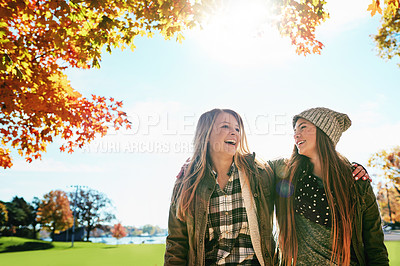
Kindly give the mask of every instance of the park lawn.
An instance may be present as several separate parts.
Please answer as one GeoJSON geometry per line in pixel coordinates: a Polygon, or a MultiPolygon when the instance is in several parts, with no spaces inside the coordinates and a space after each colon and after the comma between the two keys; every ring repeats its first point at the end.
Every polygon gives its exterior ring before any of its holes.
{"type": "Polygon", "coordinates": [[[14,237],[0,237],[0,244],[0,259],[0,265],[20,266],[33,266],[37,265],[44,266],[69,266],[82,265],[86,266],[95,265],[97,266],[122,265],[163,265],[163,257],[165,249],[165,244],[145,244],[113,245],[108,245],[100,243],[96,243],[74,242],[74,248],[71,248],[71,243],[56,242],[50,243],[53,247],[49,249],[41,250],[26,251],[4,252],[9,246],[14,246],[13,250],[18,249],[16,246],[20,246],[25,244],[25,247],[31,249],[36,247],[42,245],[46,248],[49,242],[26,239],[14,237]]]}
{"type": "Polygon", "coordinates": [[[389,256],[389,259],[390,265],[396,266],[394,265],[400,265],[400,241],[386,241],[385,244],[387,248],[389,256]]]}
{"type": "MultiPolygon", "coordinates": [[[[121,265],[136,265],[141,266],[152,265],[163,265],[163,257],[165,248],[165,244],[141,244],[119,245],[119,246],[96,243],[74,242],[74,248],[70,247],[72,243],[55,242],[51,243],[43,241],[39,241],[14,237],[0,237],[0,265],[24,266],[27,265],[33,266],[37,265],[44,266],[72,266],[89,266],[94,265],[98,266],[121,265]],[[39,249],[40,248],[47,248],[49,249],[26,251],[12,251],[8,252],[5,250],[39,249]]],[[[400,265],[400,241],[387,241],[385,242],[389,255],[390,265],[400,265]]]]}

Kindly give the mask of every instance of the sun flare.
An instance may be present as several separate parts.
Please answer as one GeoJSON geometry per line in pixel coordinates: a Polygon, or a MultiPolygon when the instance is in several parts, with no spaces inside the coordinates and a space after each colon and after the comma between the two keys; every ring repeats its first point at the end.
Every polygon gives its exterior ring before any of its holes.
{"type": "Polygon", "coordinates": [[[213,8],[213,12],[203,20],[202,29],[195,32],[195,36],[202,48],[212,57],[229,64],[238,65],[247,65],[262,64],[274,62],[275,63],[285,59],[294,54],[294,49],[290,45],[289,39],[281,37],[277,28],[274,24],[276,20],[272,14],[270,2],[264,1],[251,1],[245,2],[232,0],[230,1],[221,1],[219,5],[213,8]]]}

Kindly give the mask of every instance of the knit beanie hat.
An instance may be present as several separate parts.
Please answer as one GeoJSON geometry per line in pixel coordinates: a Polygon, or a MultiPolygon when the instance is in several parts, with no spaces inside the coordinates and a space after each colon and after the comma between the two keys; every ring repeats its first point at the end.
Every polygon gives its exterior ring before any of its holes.
{"type": "Polygon", "coordinates": [[[335,147],[338,142],[343,132],[347,130],[351,125],[351,121],[347,115],[342,113],[337,112],[327,108],[322,107],[312,108],[304,111],[297,115],[293,116],[293,129],[296,123],[299,118],[303,118],[311,122],[325,133],[333,142],[335,147]]]}

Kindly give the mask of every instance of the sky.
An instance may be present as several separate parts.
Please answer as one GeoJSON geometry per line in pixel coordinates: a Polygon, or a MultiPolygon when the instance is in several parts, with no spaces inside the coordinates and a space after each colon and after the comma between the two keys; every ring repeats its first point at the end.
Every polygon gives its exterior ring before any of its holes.
{"type": "Polygon", "coordinates": [[[371,35],[376,33],[379,25],[379,16],[371,17],[367,10],[370,0],[355,0],[351,1],[335,0],[328,3],[330,18],[317,30],[317,37],[325,46],[320,55],[298,56],[288,38],[281,38],[276,30],[265,26],[261,35],[257,24],[264,7],[250,6],[233,9],[217,17],[202,31],[184,32],[185,39],[181,45],[173,40],[168,41],[157,35],[150,39],[144,37],[136,39],[134,52],[116,50],[110,55],[104,52],[100,69],[83,70],[69,69],[67,73],[73,87],[85,96],[93,94],[122,100],[132,126],[132,130],[110,131],[106,137],[97,139],[82,149],[70,154],[60,152],[61,139],[49,145],[41,160],[28,163],[14,151],[13,168],[1,171],[0,201],[10,201],[15,196],[23,197],[30,202],[35,196],[41,198],[51,190],[59,189],[70,192],[74,185],[86,186],[104,193],[111,199],[117,219],[123,224],[140,227],[146,224],[158,225],[167,229],[169,203],[177,173],[192,151],[192,141],[197,121],[201,114],[214,108],[229,108],[238,112],[243,118],[250,148],[260,159],[267,160],[290,156],[293,146],[291,120],[294,115],[308,108],[324,106],[349,115],[352,125],[343,135],[336,149],[350,160],[366,165],[369,157],[374,153],[400,144],[400,116],[398,100],[400,96],[400,69],[395,62],[388,62],[378,57],[371,35]]]}

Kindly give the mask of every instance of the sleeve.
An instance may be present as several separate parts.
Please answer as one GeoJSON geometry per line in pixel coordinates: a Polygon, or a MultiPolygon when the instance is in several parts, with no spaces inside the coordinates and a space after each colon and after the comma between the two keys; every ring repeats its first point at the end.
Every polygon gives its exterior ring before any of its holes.
{"type": "Polygon", "coordinates": [[[281,158],[279,159],[273,160],[269,160],[268,163],[274,173],[275,181],[277,181],[285,178],[285,174],[286,166],[287,163],[285,159],[281,158]]]}
{"type": "Polygon", "coordinates": [[[388,253],[384,243],[384,238],[383,231],[381,225],[381,219],[378,206],[375,195],[370,184],[368,183],[367,191],[364,196],[365,206],[362,216],[362,232],[364,248],[365,256],[367,265],[389,265],[388,253]]]}
{"type": "Polygon", "coordinates": [[[187,265],[188,247],[189,247],[188,238],[187,227],[186,222],[179,220],[176,215],[176,201],[174,200],[177,189],[177,185],[175,185],[174,192],[171,203],[170,207],[168,225],[168,235],[166,239],[166,249],[164,259],[164,265],[187,265]]]}

